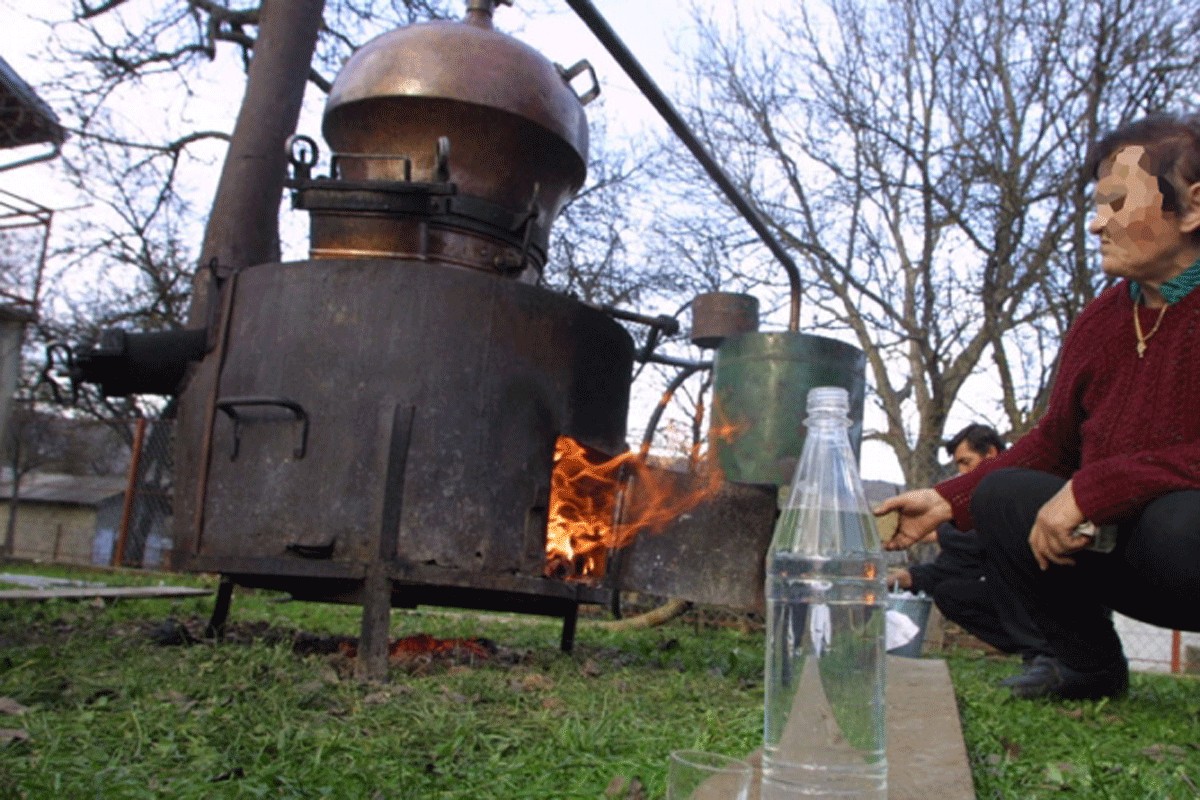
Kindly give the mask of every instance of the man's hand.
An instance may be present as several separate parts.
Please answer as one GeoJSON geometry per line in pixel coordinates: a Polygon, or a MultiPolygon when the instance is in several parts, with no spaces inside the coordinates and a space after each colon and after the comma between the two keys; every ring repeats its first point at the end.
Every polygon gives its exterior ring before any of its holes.
{"type": "Polygon", "coordinates": [[[912,587],[912,579],[911,572],[906,568],[900,567],[889,571],[887,575],[887,586],[889,590],[895,587],[904,590],[910,590],[912,587]]]}
{"type": "Polygon", "coordinates": [[[1086,537],[1073,535],[1074,529],[1086,519],[1075,501],[1071,481],[1068,481],[1039,511],[1029,536],[1030,547],[1041,570],[1048,570],[1050,563],[1072,567],[1076,560],[1069,555],[1086,547],[1090,540],[1086,537]]]}
{"type": "Polygon", "coordinates": [[[873,511],[878,517],[893,511],[899,511],[899,520],[895,534],[883,545],[886,550],[903,550],[935,532],[938,525],[951,519],[952,509],[948,502],[932,489],[921,489],[906,492],[887,499],[873,511]]]}

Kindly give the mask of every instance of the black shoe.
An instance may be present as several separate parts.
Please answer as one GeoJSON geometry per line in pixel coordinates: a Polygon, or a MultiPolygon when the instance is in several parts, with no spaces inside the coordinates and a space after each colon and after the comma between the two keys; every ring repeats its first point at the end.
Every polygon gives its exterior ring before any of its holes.
{"type": "Polygon", "coordinates": [[[1011,686],[1012,695],[1022,699],[1048,698],[1053,699],[1083,699],[1096,700],[1108,697],[1123,697],[1128,691],[1128,669],[1126,661],[1122,659],[1101,670],[1083,672],[1068,667],[1056,658],[1039,656],[1042,660],[1041,668],[1032,669],[1011,686]]]}
{"type": "Polygon", "coordinates": [[[999,687],[1010,688],[1030,680],[1039,680],[1040,673],[1051,669],[1050,663],[1053,659],[1049,656],[1039,654],[1023,661],[1022,672],[1004,679],[998,682],[999,687]]]}

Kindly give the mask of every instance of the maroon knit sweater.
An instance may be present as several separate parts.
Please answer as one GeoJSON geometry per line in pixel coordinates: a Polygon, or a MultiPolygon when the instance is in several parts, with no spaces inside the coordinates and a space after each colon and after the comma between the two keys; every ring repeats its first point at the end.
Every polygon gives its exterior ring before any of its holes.
{"type": "MultiPolygon", "coordinates": [[[[1008,450],[969,473],[938,484],[935,488],[952,506],[955,526],[966,531],[974,527],[969,508],[970,495],[984,475],[1003,467],[1024,467],[1071,478],[1075,499],[1085,518],[1099,525],[1134,517],[1148,502],[1170,491],[1200,488],[1200,353],[1192,351],[1200,330],[1200,289],[1194,290],[1168,308],[1142,359],[1137,358],[1129,282],[1121,281],[1090,303],[1075,321],[1065,339],[1047,411],[1037,425],[1008,450]]],[[[1160,310],[1139,307],[1142,332],[1151,331],[1160,310]]]]}

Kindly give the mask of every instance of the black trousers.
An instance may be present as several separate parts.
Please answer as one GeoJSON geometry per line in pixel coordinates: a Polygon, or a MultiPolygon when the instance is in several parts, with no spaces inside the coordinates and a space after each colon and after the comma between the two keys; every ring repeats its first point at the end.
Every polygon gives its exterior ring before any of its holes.
{"type": "Polygon", "coordinates": [[[1050,653],[1043,636],[1031,619],[1023,618],[1011,607],[1004,621],[998,616],[990,582],[984,580],[984,566],[985,550],[976,531],[960,532],[948,523],[939,526],[937,534],[940,551],[934,562],[909,566],[914,591],[926,591],[944,616],[978,638],[1006,653],[1019,653],[1026,661],[1037,655],[1050,653]]]}
{"type": "Polygon", "coordinates": [[[1065,485],[1066,479],[1032,470],[1004,469],[987,476],[974,491],[971,510],[986,550],[985,571],[1001,621],[1025,612],[1043,633],[1052,652],[1069,667],[1083,671],[1100,670],[1124,659],[1121,644],[1111,620],[1110,609],[1147,623],[1180,630],[1200,631],[1200,491],[1183,491],[1166,494],[1147,505],[1138,517],[1120,524],[1116,549],[1107,554],[1084,550],[1075,554],[1076,566],[1051,565],[1047,571],[1039,570],[1027,539],[1040,507],[1065,485]]]}
{"type": "Polygon", "coordinates": [[[1040,654],[1049,654],[1049,648],[1039,631],[1027,620],[1015,625],[1012,612],[1006,614],[1009,624],[1005,623],[997,613],[990,582],[977,578],[954,578],[944,580],[934,586],[930,593],[933,600],[944,616],[981,640],[1006,653],[1019,653],[1026,660],[1040,654]]]}

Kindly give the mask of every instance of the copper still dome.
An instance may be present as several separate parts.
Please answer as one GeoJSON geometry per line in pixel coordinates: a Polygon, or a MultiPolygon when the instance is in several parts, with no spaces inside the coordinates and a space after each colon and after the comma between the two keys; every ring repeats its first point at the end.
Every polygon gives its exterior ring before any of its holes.
{"type": "Polygon", "coordinates": [[[580,98],[568,81],[580,68],[563,69],[523,43],[492,28],[493,0],[469,0],[465,20],[419,23],[381,35],[355,52],[336,78],[328,98],[323,123],[323,135],[339,157],[339,176],[348,180],[447,180],[438,163],[438,139],[449,139],[448,179],[462,192],[516,211],[534,206],[547,226],[585,181],[589,134],[583,105],[597,93],[594,88],[580,98]]]}

